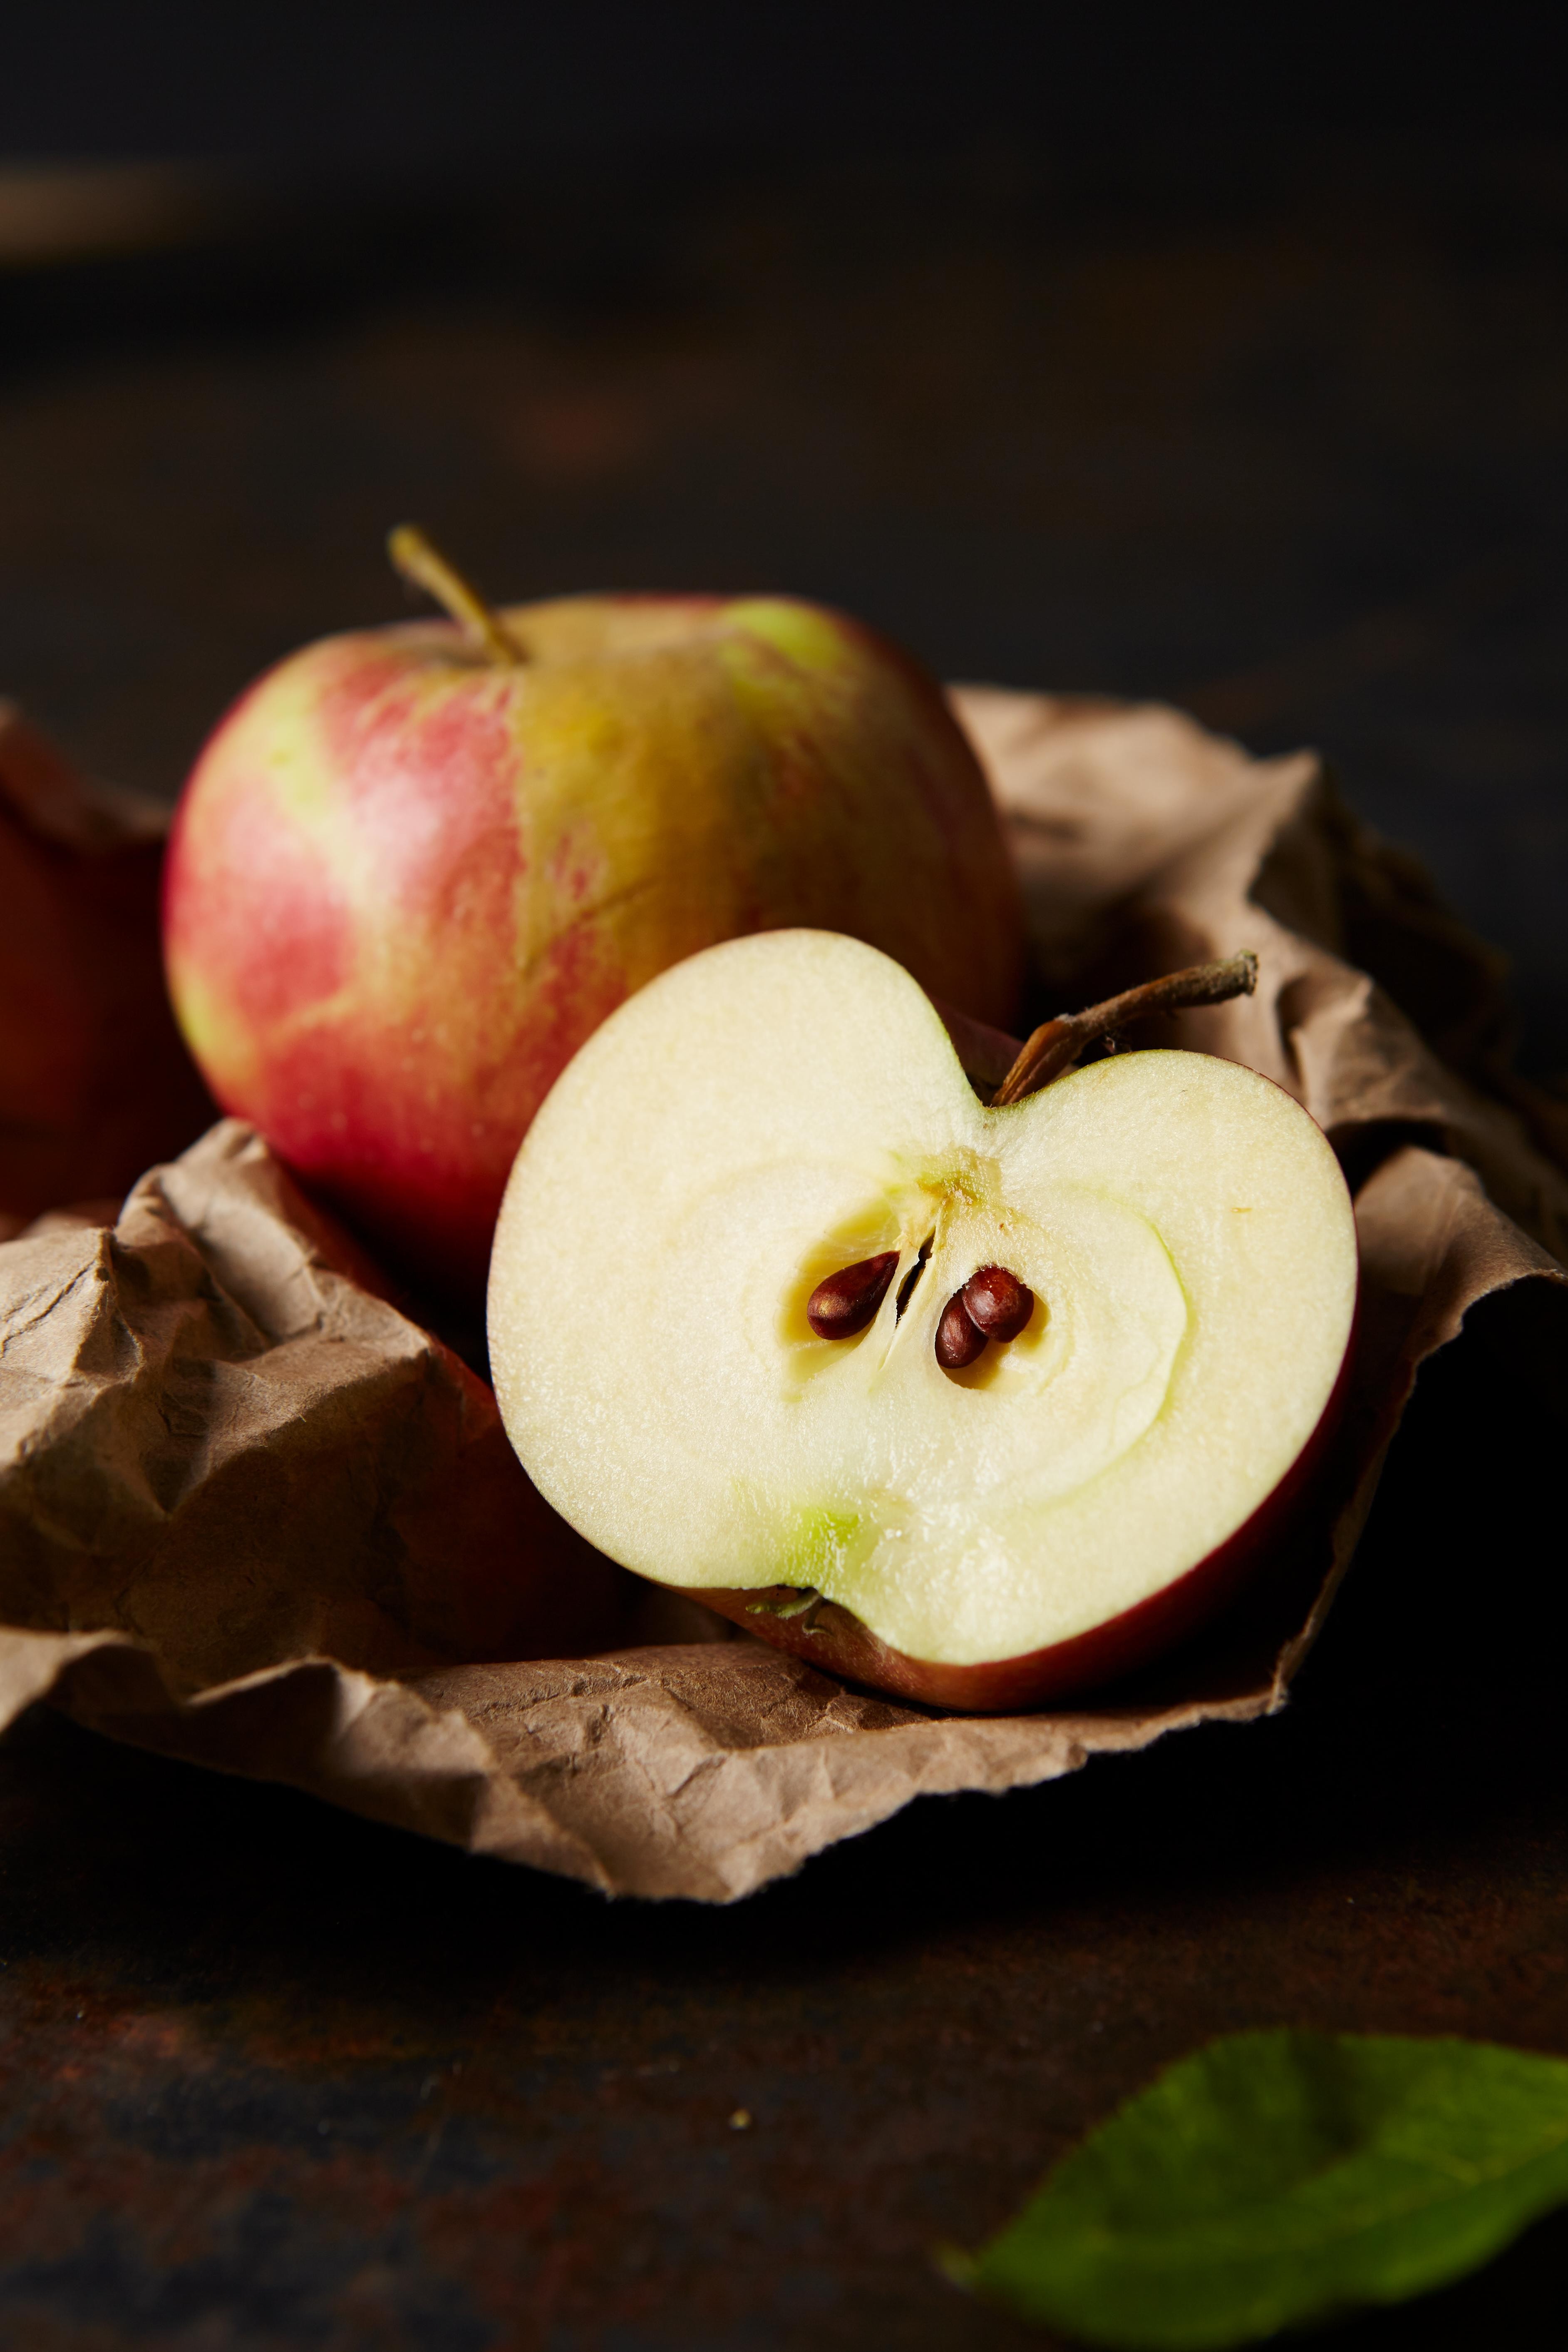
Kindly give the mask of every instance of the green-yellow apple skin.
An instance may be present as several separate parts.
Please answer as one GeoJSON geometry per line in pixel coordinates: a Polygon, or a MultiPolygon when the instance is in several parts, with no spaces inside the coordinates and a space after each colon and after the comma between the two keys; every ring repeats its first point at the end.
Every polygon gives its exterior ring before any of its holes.
{"type": "Polygon", "coordinates": [[[932,679],[870,629],[827,610],[782,597],[582,597],[509,609],[502,618],[520,658],[499,664],[444,621],[330,637],[288,658],[253,687],[216,730],[185,788],[170,847],[163,902],[166,972],[183,1034],[220,1105],[251,1120],[314,1190],[417,1275],[458,1296],[482,1290],[497,1212],[518,1142],[556,1076],[607,1013],[669,965],[726,938],[787,926],[826,927],[873,941],[936,994],[982,1021],[1008,1024],[1022,977],[1024,929],[1017,885],[981,770],[932,679]]]}

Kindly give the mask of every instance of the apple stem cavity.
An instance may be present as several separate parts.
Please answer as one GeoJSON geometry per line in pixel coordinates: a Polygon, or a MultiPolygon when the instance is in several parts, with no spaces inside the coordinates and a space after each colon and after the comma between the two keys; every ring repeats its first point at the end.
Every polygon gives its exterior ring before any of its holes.
{"type": "Polygon", "coordinates": [[[405,523],[392,530],[386,545],[393,568],[411,584],[423,590],[468,632],[498,667],[517,667],[525,657],[492,607],[417,526],[405,523]]]}
{"type": "Polygon", "coordinates": [[[1065,1075],[1092,1045],[1101,1042],[1112,1050],[1121,1033],[1146,1016],[1223,1003],[1256,991],[1259,961],[1252,951],[1245,950],[1230,958],[1201,964],[1148,982],[1079,1013],[1056,1016],[1034,1030],[992,1097],[992,1108],[1011,1107],[1065,1075]]]}

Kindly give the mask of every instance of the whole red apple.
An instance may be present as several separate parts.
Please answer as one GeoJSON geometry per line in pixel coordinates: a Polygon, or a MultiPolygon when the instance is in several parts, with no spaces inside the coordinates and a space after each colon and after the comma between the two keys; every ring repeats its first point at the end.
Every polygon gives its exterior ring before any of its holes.
{"type": "Polygon", "coordinates": [[[933,992],[987,1022],[1009,1021],[1023,968],[1019,889],[979,766],[934,683],[908,658],[855,621],[786,597],[582,597],[489,613],[458,583],[447,600],[471,625],[434,620],[333,637],[296,654],[256,683],[219,726],[186,785],[170,848],[164,904],[167,973],[181,1028],[223,1107],[254,1121],[299,1175],[412,1269],[458,1294],[480,1290],[507,1171],[538,1106],[580,1045],[625,997],[694,950],[738,934],[801,924],[847,931],[882,947],[933,992]]]}

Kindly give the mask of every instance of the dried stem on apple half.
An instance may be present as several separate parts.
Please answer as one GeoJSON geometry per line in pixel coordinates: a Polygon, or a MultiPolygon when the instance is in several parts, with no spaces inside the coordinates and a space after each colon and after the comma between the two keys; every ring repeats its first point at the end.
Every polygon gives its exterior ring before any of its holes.
{"type": "Polygon", "coordinates": [[[411,584],[423,590],[473,636],[497,665],[515,667],[526,657],[505,628],[497,614],[416,525],[403,524],[389,532],[387,551],[394,569],[411,584]]]}
{"type": "Polygon", "coordinates": [[[1114,1039],[1143,1017],[1218,1003],[1254,992],[1258,976],[1258,958],[1246,950],[1228,959],[1204,963],[1155,979],[1076,1013],[1057,1016],[1039,1026],[1026,1042],[990,1102],[997,1108],[1013,1105],[1064,1075],[1093,1043],[1114,1039]]]}

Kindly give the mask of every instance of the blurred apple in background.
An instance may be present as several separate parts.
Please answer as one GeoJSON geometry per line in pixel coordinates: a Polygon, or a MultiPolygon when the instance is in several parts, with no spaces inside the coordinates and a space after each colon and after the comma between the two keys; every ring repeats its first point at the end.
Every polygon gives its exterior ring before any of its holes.
{"type": "Polygon", "coordinates": [[[214,1108],[171,1018],[157,950],[157,904],[167,814],[156,805],[79,777],[58,750],[11,705],[0,700],[0,900],[6,919],[0,934],[0,1238],[44,1210],[91,1197],[116,1202],[151,1162],[177,1153],[210,1122],[214,1108]]]}
{"type": "Polygon", "coordinates": [[[458,1297],[481,1291],[501,1196],[519,1141],[556,1076],[605,1016],[644,982],[699,949],[739,934],[801,924],[850,933],[883,948],[934,994],[984,1022],[1008,1024],[1022,978],[1024,933],[1017,886],[982,772],[934,683],[906,656],[855,621],[787,597],[591,596],[491,612],[416,532],[393,534],[393,558],[458,616],[342,635],[304,649],[261,679],[224,721],[196,765],[175,820],[164,897],[168,978],[183,1034],[222,1106],[254,1121],[300,1176],[412,1270],[458,1297]]]}

